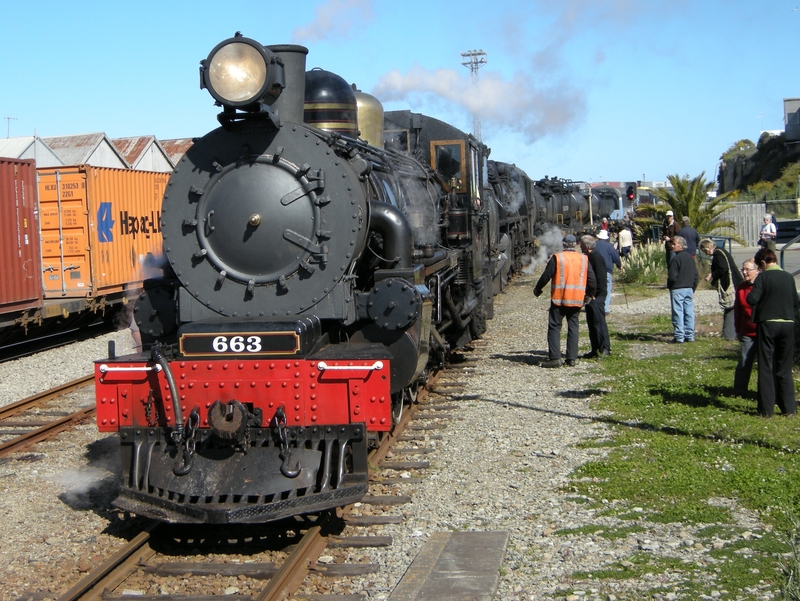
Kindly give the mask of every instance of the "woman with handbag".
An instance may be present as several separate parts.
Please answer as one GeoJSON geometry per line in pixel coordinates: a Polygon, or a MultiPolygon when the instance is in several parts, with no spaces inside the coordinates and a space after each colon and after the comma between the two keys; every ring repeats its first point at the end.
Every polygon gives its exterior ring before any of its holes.
{"type": "Polygon", "coordinates": [[[733,309],[735,297],[735,289],[742,281],[742,276],[731,255],[723,249],[717,248],[715,243],[710,239],[705,239],[700,242],[701,251],[712,258],[711,271],[705,279],[711,283],[712,287],[716,287],[719,295],[719,303],[723,311],[723,323],[722,334],[724,339],[730,341],[737,340],[734,321],[733,309]]]}

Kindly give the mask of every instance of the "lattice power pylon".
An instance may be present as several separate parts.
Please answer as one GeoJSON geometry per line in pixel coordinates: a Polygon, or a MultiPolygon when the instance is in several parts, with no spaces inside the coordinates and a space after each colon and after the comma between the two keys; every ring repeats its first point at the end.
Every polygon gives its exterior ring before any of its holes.
{"type": "MultiPolygon", "coordinates": [[[[473,87],[477,91],[478,73],[479,68],[487,63],[486,54],[483,50],[471,50],[466,52],[462,52],[461,56],[465,59],[462,65],[466,66],[470,69],[473,87]]],[[[480,142],[481,138],[481,126],[480,117],[477,113],[473,113],[473,134],[480,142]]]]}

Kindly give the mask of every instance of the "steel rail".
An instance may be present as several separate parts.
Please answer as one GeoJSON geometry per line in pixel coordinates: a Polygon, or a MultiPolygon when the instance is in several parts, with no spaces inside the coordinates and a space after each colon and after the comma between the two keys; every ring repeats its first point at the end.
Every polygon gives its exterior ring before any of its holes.
{"type": "Polygon", "coordinates": [[[155,552],[150,546],[149,542],[154,531],[158,528],[159,524],[155,523],[141,532],[121,549],[93,570],[85,577],[57,599],[57,601],[102,601],[105,589],[112,590],[137,570],[140,563],[150,558],[155,552]]]}
{"type": "Polygon", "coordinates": [[[84,421],[96,413],[96,406],[90,406],[79,410],[39,428],[23,435],[15,438],[0,445],[0,457],[4,457],[16,452],[20,452],[37,443],[50,438],[76,424],[84,421]]]}
{"type": "Polygon", "coordinates": [[[320,525],[313,525],[303,536],[295,549],[281,566],[276,574],[270,580],[268,585],[259,595],[255,597],[255,601],[281,601],[286,598],[298,588],[308,574],[310,565],[315,562],[325,548],[328,541],[327,537],[322,535],[322,529],[320,525]]]}
{"type": "Polygon", "coordinates": [[[93,383],[94,379],[94,373],[66,383],[28,397],[20,401],[5,406],[0,408],[0,420],[9,418],[37,405],[87,386],[93,383]]]}
{"type": "MultiPolygon", "coordinates": [[[[271,578],[269,584],[259,595],[255,597],[255,601],[280,601],[289,597],[298,589],[310,571],[312,566],[328,544],[328,537],[322,534],[322,528],[327,518],[323,518],[322,524],[313,526],[304,535],[296,548],[282,565],[277,574],[271,578]]],[[[402,418],[382,441],[380,445],[368,455],[368,466],[378,466],[383,460],[405,430],[418,408],[413,402],[408,411],[404,411],[402,418]]],[[[349,505],[340,510],[342,515],[350,513],[353,507],[349,505]]]]}

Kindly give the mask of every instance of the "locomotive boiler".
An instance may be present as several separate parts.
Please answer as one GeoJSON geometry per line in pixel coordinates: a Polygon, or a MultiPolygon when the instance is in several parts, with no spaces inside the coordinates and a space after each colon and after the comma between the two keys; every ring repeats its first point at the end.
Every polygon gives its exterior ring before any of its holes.
{"type": "Polygon", "coordinates": [[[499,230],[496,207],[486,208],[488,148],[453,128],[388,119],[385,135],[380,109],[334,74],[305,67],[307,49],[293,45],[264,46],[239,34],[217,45],[201,64],[201,82],[222,108],[218,128],[196,140],[172,173],[163,198],[161,224],[165,265],[164,277],[148,280],[133,313],[142,334],[144,352],[95,362],[97,419],[100,431],[119,433],[123,472],[116,507],[163,521],[194,523],[254,523],[341,506],[359,500],[367,491],[369,446],[389,430],[431,371],[444,363],[449,352],[483,333],[492,311],[493,281],[508,262],[489,232],[499,230]],[[382,148],[384,134],[392,143],[382,148]]]}

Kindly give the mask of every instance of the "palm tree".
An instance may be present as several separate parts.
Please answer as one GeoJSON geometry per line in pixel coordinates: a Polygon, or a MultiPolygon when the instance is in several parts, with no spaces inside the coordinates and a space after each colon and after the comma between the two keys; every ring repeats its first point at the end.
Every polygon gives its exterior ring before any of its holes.
{"type": "Polygon", "coordinates": [[[724,202],[731,192],[724,193],[714,198],[708,198],[708,194],[715,184],[705,180],[705,172],[692,179],[687,176],[670,175],[666,177],[672,185],[674,192],[669,192],[663,189],[654,190],[655,195],[663,204],[655,208],[664,212],[669,209],[673,210],[676,220],[679,224],[683,216],[688,216],[693,227],[702,234],[711,234],[725,228],[733,230],[735,226],[734,221],[724,219],[720,216],[730,205],[724,202]]]}

